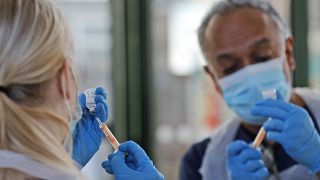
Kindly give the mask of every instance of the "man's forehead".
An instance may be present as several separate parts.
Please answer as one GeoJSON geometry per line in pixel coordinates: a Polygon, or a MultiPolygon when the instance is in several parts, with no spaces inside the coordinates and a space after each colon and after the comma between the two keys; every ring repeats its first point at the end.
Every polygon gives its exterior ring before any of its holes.
{"type": "Polygon", "coordinates": [[[205,33],[205,38],[207,49],[208,47],[210,51],[214,50],[216,51],[230,49],[241,48],[245,46],[249,46],[256,41],[260,40],[264,38],[271,39],[278,37],[279,32],[275,24],[268,15],[261,11],[250,8],[242,8],[230,13],[221,15],[215,17],[211,20],[207,29],[205,33]]]}

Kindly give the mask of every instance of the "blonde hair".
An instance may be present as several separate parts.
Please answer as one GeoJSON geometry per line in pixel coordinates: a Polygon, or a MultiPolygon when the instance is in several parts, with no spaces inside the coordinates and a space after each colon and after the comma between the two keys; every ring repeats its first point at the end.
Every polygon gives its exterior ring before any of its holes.
{"type": "MultiPolygon", "coordinates": [[[[0,150],[7,150],[22,153],[33,159],[51,167],[79,175],[80,171],[76,168],[70,155],[66,151],[61,143],[53,133],[48,131],[40,121],[54,121],[60,124],[68,129],[67,120],[52,112],[45,111],[39,107],[30,105],[31,104],[36,104],[44,98],[42,91],[46,91],[46,85],[55,78],[68,60],[72,54],[72,37],[64,19],[58,9],[48,0],[0,0],[0,85],[7,88],[7,93],[0,92],[0,150]]],[[[0,169],[0,179],[27,179],[28,175],[18,171],[10,169],[0,169]]],[[[68,137],[70,138],[72,132],[68,131],[68,137]]],[[[69,143],[69,150],[72,148],[69,143]]]]}

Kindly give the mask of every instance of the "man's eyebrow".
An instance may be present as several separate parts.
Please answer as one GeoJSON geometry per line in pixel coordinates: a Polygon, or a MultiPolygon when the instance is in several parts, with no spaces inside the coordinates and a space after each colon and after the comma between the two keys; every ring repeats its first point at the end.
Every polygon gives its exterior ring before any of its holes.
{"type": "MultiPolygon", "coordinates": [[[[266,45],[271,43],[271,40],[267,38],[262,38],[262,39],[255,41],[251,46],[250,44],[250,48],[255,48],[262,45],[266,45]]],[[[228,59],[232,59],[233,57],[234,56],[230,53],[220,53],[222,54],[218,54],[216,57],[217,61],[220,61],[228,59]]]]}
{"type": "Polygon", "coordinates": [[[232,59],[233,58],[231,54],[225,53],[221,53],[223,54],[219,54],[216,59],[219,61],[226,59],[232,59]]]}
{"type": "Polygon", "coordinates": [[[264,39],[261,39],[253,43],[250,47],[253,48],[263,45],[270,44],[271,43],[270,39],[266,38],[262,38],[264,39]]]}

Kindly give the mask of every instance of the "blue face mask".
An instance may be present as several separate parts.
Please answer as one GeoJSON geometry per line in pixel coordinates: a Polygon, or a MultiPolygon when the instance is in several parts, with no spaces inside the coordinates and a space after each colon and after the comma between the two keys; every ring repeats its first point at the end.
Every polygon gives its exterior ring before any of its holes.
{"type": "Polygon", "coordinates": [[[291,94],[291,86],[287,80],[284,71],[284,58],[280,57],[279,58],[273,59],[266,62],[250,65],[234,73],[219,80],[219,84],[222,90],[224,98],[228,106],[239,116],[246,122],[250,124],[257,125],[262,125],[267,119],[263,117],[259,117],[251,115],[251,109],[255,106],[256,102],[263,99],[262,92],[266,90],[275,89],[281,94],[285,101],[289,101],[291,94]]]}

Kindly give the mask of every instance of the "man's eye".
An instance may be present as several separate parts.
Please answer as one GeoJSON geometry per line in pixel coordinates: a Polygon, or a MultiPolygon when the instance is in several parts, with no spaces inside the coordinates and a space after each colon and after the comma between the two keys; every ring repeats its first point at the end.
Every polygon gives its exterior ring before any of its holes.
{"type": "Polygon", "coordinates": [[[255,57],[254,59],[254,63],[266,62],[267,61],[273,58],[268,56],[267,56],[264,56],[260,57],[255,57]]]}
{"type": "Polygon", "coordinates": [[[236,65],[229,67],[224,69],[223,72],[224,76],[229,75],[233,73],[234,73],[239,70],[239,67],[236,65]]]}

